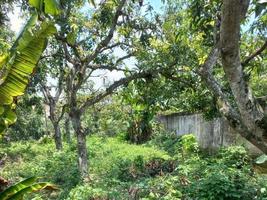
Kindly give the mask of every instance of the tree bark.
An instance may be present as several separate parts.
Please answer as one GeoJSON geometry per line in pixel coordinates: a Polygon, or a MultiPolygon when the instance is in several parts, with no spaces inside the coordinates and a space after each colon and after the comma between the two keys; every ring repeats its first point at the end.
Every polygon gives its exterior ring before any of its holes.
{"type": "Polygon", "coordinates": [[[73,127],[76,134],[77,140],[78,158],[78,166],[80,173],[81,176],[83,180],[89,177],[88,169],[88,159],[87,154],[86,139],[86,135],[83,129],[81,122],[81,116],[80,112],[76,111],[72,111],[70,115],[73,127]]]}
{"type": "Polygon", "coordinates": [[[199,71],[199,75],[201,76],[203,82],[205,82],[208,87],[210,91],[212,91],[216,98],[217,98],[219,107],[220,107],[220,112],[229,123],[231,127],[235,129],[240,135],[249,141],[257,147],[264,152],[267,152],[267,145],[262,141],[263,140],[252,133],[251,133],[243,122],[239,113],[234,106],[232,106],[229,100],[222,90],[221,85],[217,81],[213,75],[213,68],[217,61],[218,57],[218,50],[216,45],[211,51],[208,57],[203,65],[200,69],[199,71]]]}
{"type": "Polygon", "coordinates": [[[244,126],[246,130],[243,136],[267,154],[267,144],[264,140],[263,135],[267,135],[266,118],[263,109],[254,97],[250,88],[245,78],[244,77],[244,73],[240,57],[240,25],[242,21],[245,17],[249,4],[249,0],[224,0],[223,2],[221,27],[220,34],[220,38],[221,52],[223,68],[230,85],[231,90],[235,100],[236,105],[238,109],[240,116],[241,124],[244,126]]]}
{"type": "Polygon", "coordinates": [[[55,134],[54,135],[55,143],[57,151],[58,150],[62,150],[63,145],[62,144],[62,140],[60,127],[58,123],[53,123],[54,131],[55,134]]]}
{"type": "Polygon", "coordinates": [[[65,125],[64,123],[65,127],[65,137],[68,144],[71,144],[71,140],[70,129],[70,120],[68,116],[65,120],[65,125]]]}

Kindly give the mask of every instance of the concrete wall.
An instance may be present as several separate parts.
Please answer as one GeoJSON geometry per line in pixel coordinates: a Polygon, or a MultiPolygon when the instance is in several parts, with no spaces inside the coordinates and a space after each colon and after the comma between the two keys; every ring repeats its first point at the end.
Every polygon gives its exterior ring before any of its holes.
{"type": "Polygon", "coordinates": [[[229,125],[227,121],[221,118],[217,118],[209,121],[207,121],[203,118],[202,114],[190,114],[184,115],[177,113],[167,115],[163,115],[159,116],[159,120],[164,126],[167,130],[174,131],[178,135],[191,134],[195,135],[200,147],[205,149],[212,150],[218,149],[219,147],[233,145],[245,145],[249,150],[251,154],[261,154],[260,150],[253,145],[249,142],[237,134],[229,125]]]}

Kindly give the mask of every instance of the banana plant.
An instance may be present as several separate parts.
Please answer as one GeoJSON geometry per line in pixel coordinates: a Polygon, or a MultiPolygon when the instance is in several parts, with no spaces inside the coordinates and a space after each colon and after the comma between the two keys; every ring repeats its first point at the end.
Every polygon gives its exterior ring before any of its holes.
{"type": "Polygon", "coordinates": [[[46,189],[47,190],[58,190],[57,186],[54,185],[46,182],[37,182],[38,178],[36,177],[30,177],[32,178],[28,178],[18,183],[7,188],[7,189],[0,193],[0,200],[23,200],[24,195],[26,194],[35,192],[46,189]]]}
{"type": "Polygon", "coordinates": [[[11,48],[9,52],[2,56],[0,56],[0,137],[7,128],[16,121],[16,115],[14,111],[16,106],[16,101],[17,97],[23,95],[36,66],[41,56],[47,45],[48,37],[56,33],[56,29],[52,20],[48,20],[49,17],[39,21],[39,16],[56,15],[60,13],[58,5],[56,0],[29,0],[29,4],[35,8],[35,10],[11,48]]]}

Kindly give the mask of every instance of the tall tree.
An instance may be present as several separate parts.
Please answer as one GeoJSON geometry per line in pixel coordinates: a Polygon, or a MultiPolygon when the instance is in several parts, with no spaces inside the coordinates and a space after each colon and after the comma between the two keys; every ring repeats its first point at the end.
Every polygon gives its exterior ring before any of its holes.
{"type": "Polygon", "coordinates": [[[114,1],[108,0],[95,5],[97,8],[90,8],[92,14],[86,15],[81,9],[82,5],[78,2],[62,2],[65,11],[58,20],[60,27],[60,32],[56,38],[61,44],[64,52],[64,58],[66,61],[66,92],[68,112],[77,138],[78,164],[81,175],[84,178],[88,177],[88,155],[86,145],[86,131],[83,126],[81,120],[83,115],[88,108],[112,93],[121,86],[126,85],[131,81],[135,79],[145,77],[154,72],[153,71],[131,70],[125,67],[124,62],[135,54],[136,48],[133,43],[137,36],[144,31],[146,27],[140,27],[143,19],[140,16],[139,6],[127,0],[114,1]],[[85,86],[93,75],[99,73],[100,70],[129,72],[129,76],[123,78],[115,82],[103,90],[94,94],[90,94],[90,91],[86,90],[85,86]],[[121,51],[125,51],[125,55],[119,56],[114,54],[114,51],[121,51]],[[84,99],[78,98],[84,93],[88,93],[88,98],[84,99]]]}
{"type": "MultiPolygon", "coordinates": [[[[265,106],[267,105],[264,101],[262,106],[254,95],[249,85],[248,79],[246,77],[245,68],[245,64],[249,64],[246,60],[242,65],[242,61],[240,53],[241,25],[245,19],[250,2],[246,0],[240,1],[234,1],[224,0],[222,6],[222,10],[220,26],[219,38],[216,42],[215,45],[203,66],[204,72],[202,75],[206,76],[205,80],[214,93],[222,100],[223,104],[221,110],[232,126],[235,129],[244,137],[249,141],[260,149],[265,153],[267,152],[267,145],[266,141],[267,131],[267,122],[265,106]],[[233,96],[234,103],[231,103],[229,99],[226,97],[221,88],[212,75],[211,71],[219,58],[222,60],[222,66],[233,96]]],[[[266,48],[266,44],[263,45],[262,51],[266,48]]]]}
{"type": "Polygon", "coordinates": [[[149,47],[139,53],[143,54],[138,56],[139,61],[146,57],[145,63],[155,69],[160,65],[164,69],[163,74],[171,79],[176,79],[177,88],[183,85],[189,89],[196,90],[196,85],[201,90],[206,91],[207,86],[210,91],[205,93],[211,97],[209,101],[213,108],[217,108],[221,113],[229,122],[232,127],[244,137],[264,152],[266,152],[266,137],[267,131],[266,126],[266,90],[261,92],[264,96],[255,97],[256,91],[252,91],[250,86],[255,76],[250,72],[255,70],[255,65],[261,66],[262,70],[266,64],[266,58],[263,53],[266,49],[266,26],[261,26],[266,21],[266,2],[258,2],[263,4],[259,10],[259,3],[246,1],[213,1],[209,3],[204,0],[198,1],[193,0],[189,1],[170,1],[164,14],[158,17],[158,21],[162,21],[162,26],[159,30],[161,33],[161,37],[151,37],[149,40],[149,47]],[[252,23],[252,30],[245,31],[252,23]],[[200,77],[205,86],[200,83],[200,77]],[[206,53],[210,48],[210,54],[206,53]],[[256,17],[250,15],[255,14],[256,10],[256,17]],[[253,44],[246,43],[253,41],[253,44]]]}

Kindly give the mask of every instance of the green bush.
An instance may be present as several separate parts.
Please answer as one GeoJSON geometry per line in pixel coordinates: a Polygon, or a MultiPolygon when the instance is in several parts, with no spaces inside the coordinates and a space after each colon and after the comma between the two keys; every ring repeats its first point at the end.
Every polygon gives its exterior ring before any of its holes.
{"type": "Polygon", "coordinates": [[[190,186],[188,190],[189,197],[195,199],[222,200],[229,200],[240,199],[249,200],[254,199],[257,195],[257,191],[255,183],[253,181],[254,178],[238,170],[230,170],[226,168],[216,167],[218,168],[213,168],[212,172],[209,173],[205,176],[199,179],[194,181],[190,186]]]}
{"type": "Polygon", "coordinates": [[[89,199],[87,200],[96,199],[107,199],[107,192],[100,188],[94,188],[88,184],[84,184],[86,185],[80,185],[76,187],[70,191],[69,196],[66,200],[82,200],[89,199]]]}
{"type": "Polygon", "coordinates": [[[176,187],[178,182],[179,182],[179,178],[176,176],[165,175],[167,176],[159,176],[152,179],[148,179],[135,185],[135,187],[139,189],[138,198],[144,200],[155,200],[159,199],[168,200],[178,200],[182,199],[182,192],[176,187]]]}
{"type": "Polygon", "coordinates": [[[197,142],[195,136],[191,134],[187,134],[180,137],[179,141],[178,145],[179,144],[178,148],[181,153],[183,159],[187,157],[191,157],[198,153],[199,151],[198,143],[197,142]]]}
{"type": "Polygon", "coordinates": [[[42,163],[42,167],[46,170],[42,172],[45,176],[49,177],[51,181],[59,185],[63,188],[63,193],[61,194],[61,198],[66,197],[67,194],[69,190],[78,184],[80,180],[79,176],[80,177],[76,162],[76,155],[72,152],[71,152],[67,150],[66,151],[58,152],[53,153],[50,158],[45,160],[42,163]]]}
{"type": "Polygon", "coordinates": [[[178,156],[180,153],[182,157],[191,156],[198,153],[199,149],[198,144],[194,135],[192,134],[188,134],[180,136],[176,135],[174,132],[170,132],[162,131],[162,129],[159,133],[155,134],[153,139],[148,144],[148,145],[157,146],[162,149],[166,151],[171,155],[174,156],[178,156]]]}
{"type": "Polygon", "coordinates": [[[61,188],[60,195],[55,196],[56,199],[64,199],[68,194],[70,189],[77,185],[79,182],[79,173],[77,168],[75,151],[71,151],[70,149],[66,148],[61,152],[55,152],[54,145],[52,140],[48,140],[45,144],[41,144],[38,142],[20,142],[14,143],[10,146],[3,146],[2,148],[7,155],[7,157],[4,170],[1,171],[1,176],[12,180],[12,182],[16,182],[23,178],[34,176],[43,177],[59,186],[61,188]],[[16,164],[14,167],[14,163],[16,164]]]}
{"type": "Polygon", "coordinates": [[[161,149],[168,152],[170,155],[174,155],[178,153],[179,147],[180,146],[179,141],[180,137],[175,134],[174,132],[170,132],[160,129],[155,133],[153,135],[153,139],[147,143],[147,145],[152,146],[156,146],[161,149]]]}
{"type": "Polygon", "coordinates": [[[247,152],[245,148],[241,146],[229,146],[231,147],[223,148],[221,149],[218,155],[218,157],[220,160],[220,162],[230,167],[241,168],[246,165],[250,163],[251,161],[250,157],[249,157],[247,152]]]}

